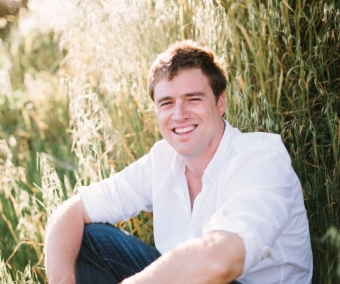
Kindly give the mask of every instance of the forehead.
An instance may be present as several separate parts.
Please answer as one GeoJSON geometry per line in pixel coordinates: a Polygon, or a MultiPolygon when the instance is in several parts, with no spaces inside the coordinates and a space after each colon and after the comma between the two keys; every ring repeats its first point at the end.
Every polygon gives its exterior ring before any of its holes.
{"type": "Polygon", "coordinates": [[[164,78],[160,80],[155,84],[154,94],[155,98],[160,95],[165,96],[172,94],[183,94],[193,92],[207,92],[212,91],[208,79],[200,69],[194,68],[196,69],[187,69],[179,71],[171,80],[164,78]]]}

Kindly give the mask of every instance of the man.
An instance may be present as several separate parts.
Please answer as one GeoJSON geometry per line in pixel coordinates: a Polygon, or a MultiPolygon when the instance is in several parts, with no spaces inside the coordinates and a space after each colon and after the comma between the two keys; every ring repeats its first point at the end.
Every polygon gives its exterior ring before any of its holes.
{"type": "Polygon", "coordinates": [[[201,47],[192,41],[185,41],[173,44],[155,60],[149,74],[149,93],[155,105],[160,130],[165,140],[156,143],[148,154],[122,171],[103,181],[80,189],[81,193],[64,203],[52,216],[49,222],[46,241],[46,266],[49,283],[135,283],[229,283],[237,279],[234,283],[310,283],[312,275],[312,258],[308,225],[300,183],[290,164],[290,159],[279,135],[260,133],[243,134],[223,120],[225,105],[226,74],[216,57],[209,49],[201,47]],[[84,225],[96,222],[113,224],[137,215],[141,210],[153,212],[156,249],[110,225],[100,224],[84,225]]]}

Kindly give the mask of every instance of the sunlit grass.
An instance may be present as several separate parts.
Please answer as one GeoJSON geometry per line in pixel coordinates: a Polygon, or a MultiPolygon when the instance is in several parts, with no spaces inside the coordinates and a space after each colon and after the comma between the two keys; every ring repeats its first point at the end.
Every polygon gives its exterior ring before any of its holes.
{"type": "MultiPolygon", "coordinates": [[[[0,256],[0,283],[36,283],[45,281],[43,262],[43,245],[47,216],[64,200],[77,192],[77,186],[100,180],[123,168],[149,151],[155,141],[161,139],[152,103],[147,95],[147,71],[156,55],[176,40],[190,38],[210,46],[219,54],[225,57],[230,73],[226,94],[227,98],[226,116],[230,123],[245,131],[266,131],[280,133],[292,159],[294,168],[301,179],[310,225],[314,257],[314,283],[338,283],[337,268],[339,241],[336,228],[340,228],[340,168],[339,164],[340,116],[340,8],[336,1],[259,1],[252,0],[232,1],[189,1],[156,1],[146,0],[107,1],[47,1],[31,0],[31,12],[21,13],[20,18],[4,34],[0,46],[0,256]]],[[[148,242],[153,243],[151,214],[143,213],[138,217],[118,225],[148,242]]]]}

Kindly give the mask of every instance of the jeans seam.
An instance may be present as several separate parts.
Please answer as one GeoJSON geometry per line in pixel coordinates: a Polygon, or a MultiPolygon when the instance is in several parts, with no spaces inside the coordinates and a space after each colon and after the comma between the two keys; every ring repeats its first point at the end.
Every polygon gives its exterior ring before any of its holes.
{"type": "Polygon", "coordinates": [[[126,268],[134,273],[136,273],[139,271],[135,271],[133,270],[129,267],[119,262],[112,259],[103,259],[103,261],[111,261],[115,263],[120,265],[121,266],[126,268]]]}

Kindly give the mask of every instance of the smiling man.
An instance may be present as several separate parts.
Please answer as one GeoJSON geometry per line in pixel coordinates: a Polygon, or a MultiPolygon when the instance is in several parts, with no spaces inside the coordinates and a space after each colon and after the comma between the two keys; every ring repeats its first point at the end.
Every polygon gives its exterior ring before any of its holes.
{"type": "Polygon", "coordinates": [[[80,189],[80,194],[67,201],[53,213],[48,225],[46,243],[46,266],[49,283],[249,283],[310,283],[312,275],[312,257],[308,225],[300,183],[290,164],[290,158],[279,135],[262,133],[242,133],[222,118],[226,105],[224,91],[226,87],[226,73],[217,57],[210,50],[191,41],[182,41],[174,44],[157,57],[150,70],[149,81],[149,93],[155,105],[159,127],[164,139],[156,143],[148,154],[110,178],[80,189]],[[156,248],[149,246],[138,239],[110,225],[137,215],[141,210],[153,212],[154,235],[156,248]]]}

